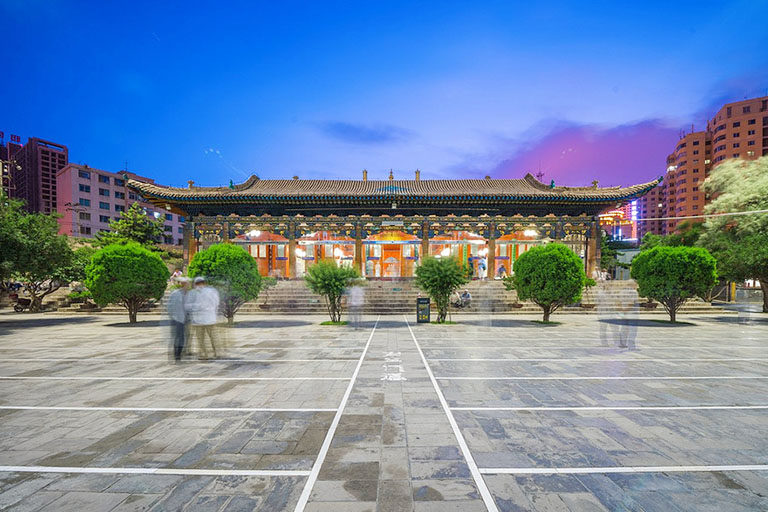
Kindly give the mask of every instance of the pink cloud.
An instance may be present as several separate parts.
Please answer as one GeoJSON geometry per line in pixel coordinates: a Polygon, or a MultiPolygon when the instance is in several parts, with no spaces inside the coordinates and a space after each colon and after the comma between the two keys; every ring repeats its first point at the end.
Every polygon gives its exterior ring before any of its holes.
{"type": "Polygon", "coordinates": [[[500,162],[492,173],[496,177],[511,178],[520,177],[529,172],[535,175],[541,170],[544,174],[543,181],[548,182],[553,179],[559,185],[590,185],[592,180],[598,179],[601,186],[626,185],[649,181],[663,174],[666,166],[666,156],[674,150],[679,132],[658,120],[646,120],[638,123],[607,128],[593,125],[560,125],[541,136],[531,140],[512,156],[500,162]]]}

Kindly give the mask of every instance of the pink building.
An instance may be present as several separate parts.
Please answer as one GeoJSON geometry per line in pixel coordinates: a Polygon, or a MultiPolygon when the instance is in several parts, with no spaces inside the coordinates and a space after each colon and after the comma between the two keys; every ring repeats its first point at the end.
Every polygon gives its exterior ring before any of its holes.
{"type": "Polygon", "coordinates": [[[59,219],[60,233],[79,238],[93,238],[99,231],[108,231],[110,220],[119,220],[122,212],[138,201],[144,208],[148,215],[164,220],[164,238],[163,243],[171,245],[182,245],[184,218],[178,215],[159,210],[132,191],[126,188],[126,178],[153,184],[154,180],[128,172],[115,173],[70,163],[57,173],[57,211],[63,216],[59,219]]]}

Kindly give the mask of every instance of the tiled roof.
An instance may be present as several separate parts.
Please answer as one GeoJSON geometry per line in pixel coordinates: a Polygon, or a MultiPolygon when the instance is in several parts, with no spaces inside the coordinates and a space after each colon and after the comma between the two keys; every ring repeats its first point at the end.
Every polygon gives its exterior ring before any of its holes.
{"type": "Polygon", "coordinates": [[[229,187],[206,187],[176,188],[130,180],[127,185],[149,199],[186,203],[246,202],[287,203],[386,200],[459,200],[463,201],[482,200],[517,201],[598,202],[630,199],[642,195],[660,183],[661,179],[628,187],[574,187],[556,186],[552,189],[529,174],[521,179],[402,180],[319,180],[315,179],[265,180],[252,176],[243,183],[229,187]]]}

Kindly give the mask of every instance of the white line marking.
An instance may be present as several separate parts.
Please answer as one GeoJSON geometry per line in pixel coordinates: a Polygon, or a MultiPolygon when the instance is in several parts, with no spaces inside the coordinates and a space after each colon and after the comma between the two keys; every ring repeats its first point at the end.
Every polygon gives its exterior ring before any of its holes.
{"type": "Polygon", "coordinates": [[[593,376],[580,376],[540,377],[537,376],[533,377],[435,377],[439,380],[512,380],[516,381],[537,380],[759,380],[768,379],[768,376],[593,376]]]}
{"type": "Polygon", "coordinates": [[[0,376],[0,380],[113,380],[136,381],[281,381],[304,380],[337,381],[350,379],[344,377],[120,377],[98,376],[0,376]]]}
{"type": "MultiPolygon", "coordinates": [[[[508,345],[490,346],[455,346],[446,345],[442,346],[437,346],[425,347],[425,350],[476,350],[480,349],[509,350],[609,350],[618,351],[623,349],[616,347],[592,346],[512,346],[508,345]]],[[[720,350],[743,349],[768,350],[768,345],[764,346],[734,346],[730,345],[718,346],[649,346],[638,342],[638,350],[642,351],[655,350],[720,350]]]]}
{"type": "Polygon", "coordinates": [[[343,397],[324,440],[317,457],[294,510],[294,512],[303,512],[308,501],[330,446],[336,430],[341,418],[366,355],[379,322],[380,316],[378,316],[371,332],[343,397]]]}
{"type": "Polygon", "coordinates": [[[479,471],[484,474],[585,474],[610,473],[641,473],[664,472],[708,472],[731,471],[768,471],[768,465],[711,465],[707,466],[629,466],[607,467],[575,467],[553,468],[481,468],[479,471]]]}
{"type": "MultiPolygon", "coordinates": [[[[94,362],[169,362],[169,359],[118,359],[94,357],[86,357],[80,358],[0,358],[0,363],[7,362],[83,362],[87,363],[94,362]]],[[[210,363],[251,363],[255,362],[262,363],[284,363],[307,362],[349,362],[354,363],[357,359],[256,359],[224,359],[221,358],[208,361],[210,363]]],[[[197,362],[191,359],[184,361],[197,362]]]]}
{"type": "Polygon", "coordinates": [[[768,409],[768,405],[712,405],[710,406],[615,406],[575,406],[553,407],[453,407],[452,410],[457,411],[642,411],[647,410],[651,411],[660,410],[729,410],[733,409],[742,410],[759,410],[768,409]]]}
{"type": "Polygon", "coordinates": [[[50,473],[104,474],[148,474],[181,475],[220,476],[308,476],[310,471],[298,470],[238,470],[163,468],[103,467],[66,467],[44,466],[0,466],[0,472],[50,473]]]}
{"type": "Polygon", "coordinates": [[[498,512],[498,509],[492,496],[475,462],[473,457],[443,394],[418,342],[405,315],[402,315],[428,374],[437,395],[442,406],[465,459],[486,507],[489,512],[498,512]]]}
{"type": "Polygon", "coordinates": [[[668,361],[675,362],[768,362],[768,358],[645,358],[641,359],[635,358],[621,358],[605,359],[583,358],[430,358],[429,361],[448,362],[452,361],[467,362],[567,362],[588,363],[633,362],[664,362],[668,361]]]}
{"type": "Polygon", "coordinates": [[[140,412],[241,412],[245,413],[258,412],[336,412],[335,408],[267,408],[231,407],[194,408],[174,407],[111,407],[67,406],[23,406],[1,405],[0,410],[41,410],[64,411],[126,411],[131,412],[135,411],[140,412]]]}

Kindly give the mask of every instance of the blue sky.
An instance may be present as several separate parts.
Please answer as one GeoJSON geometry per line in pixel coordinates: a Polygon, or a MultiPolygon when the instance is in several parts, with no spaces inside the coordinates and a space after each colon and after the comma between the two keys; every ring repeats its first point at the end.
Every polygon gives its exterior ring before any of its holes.
{"type": "Polygon", "coordinates": [[[0,0],[0,33],[4,33],[1,132],[49,139],[70,146],[70,160],[113,171],[127,166],[164,184],[185,185],[187,178],[208,186],[242,181],[253,172],[264,178],[298,177],[358,178],[365,167],[371,178],[386,178],[391,167],[396,177],[410,178],[418,167],[423,178],[462,177],[519,177],[532,170],[563,184],[622,184],[646,181],[660,174],[681,130],[701,127],[723,102],[768,94],[768,0],[701,2],[359,2],[131,2],[68,2],[52,0],[0,0]]]}

